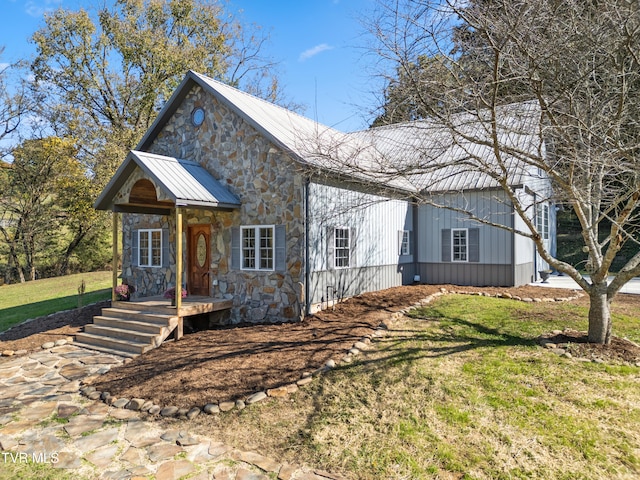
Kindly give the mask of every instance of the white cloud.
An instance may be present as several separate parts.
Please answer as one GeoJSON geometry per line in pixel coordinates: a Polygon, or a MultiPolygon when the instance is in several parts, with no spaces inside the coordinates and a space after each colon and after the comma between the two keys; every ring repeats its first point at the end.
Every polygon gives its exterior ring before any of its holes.
{"type": "Polygon", "coordinates": [[[25,12],[29,15],[33,17],[39,18],[45,13],[50,12],[56,9],[62,2],[62,0],[43,0],[39,1],[33,0],[29,0],[25,5],[25,12]]]}
{"type": "Polygon", "coordinates": [[[325,43],[323,43],[313,47],[302,52],[299,57],[299,61],[304,61],[324,51],[331,50],[335,48],[325,43]]]}

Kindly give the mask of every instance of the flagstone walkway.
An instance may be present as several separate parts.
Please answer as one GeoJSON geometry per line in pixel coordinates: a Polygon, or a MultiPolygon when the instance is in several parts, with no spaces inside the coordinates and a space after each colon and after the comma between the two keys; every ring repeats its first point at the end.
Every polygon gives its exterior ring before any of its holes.
{"type": "Polygon", "coordinates": [[[122,363],[124,359],[67,344],[18,357],[1,357],[0,362],[0,463],[31,461],[48,463],[55,468],[68,469],[76,479],[141,479],[172,480],[186,476],[190,479],[260,480],[277,478],[281,480],[323,480],[340,478],[325,472],[315,471],[281,463],[255,452],[240,451],[215,439],[189,434],[189,421],[177,421],[178,429],[161,429],[155,421],[146,421],[139,412],[112,407],[100,401],[93,401],[79,394],[82,379],[108,371],[111,367],[122,363]]]}

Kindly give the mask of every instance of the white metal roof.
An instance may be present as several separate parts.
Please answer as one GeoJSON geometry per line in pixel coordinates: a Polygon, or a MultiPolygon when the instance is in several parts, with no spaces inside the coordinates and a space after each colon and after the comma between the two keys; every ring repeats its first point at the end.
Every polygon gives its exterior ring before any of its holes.
{"type": "Polygon", "coordinates": [[[521,160],[544,146],[540,139],[540,112],[535,102],[507,105],[498,111],[498,138],[502,154],[509,152],[513,153],[501,156],[502,164],[497,160],[490,140],[489,119],[476,112],[470,112],[452,117],[458,134],[452,135],[450,128],[439,126],[434,122],[420,121],[375,128],[351,133],[344,133],[201,74],[190,71],[138,145],[137,150],[146,150],[193,86],[197,84],[217,98],[278,147],[288,152],[303,165],[317,169],[319,174],[331,175],[400,190],[408,194],[427,191],[457,191],[465,189],[496,188],[503,176],[510,185],[521,185],[532,170],[521,160]],[[480,170],[495,169],[496,175],[490,175],[480,170]]]}
{"type": "Polygon", "coordinates": [[[522,185],[530,178],[539,178],[537,170],[529,166],[530,159],[542,155],[544,148],[540,127],[540,110],[534,102],[506,105],[498,110],[496,124],[497,154],[494,148],[490,121],[477,113],[460,114],[450,119],[451,124],[446,126],[433,121],[424,120],[374,128],[350,134],[366,144],[373,145],[385,164],[408,180],[416,190],[436,192],[496,188],[503,181],[511,185],[522,185]]]}
{"type": "Polygon", "coordinates": [[[236,208],[240,206],[240,199],[222,185],[203,167],[197,163],[191,161],[144,152],[132,150],[95,203],[95,207],[99,209],[109,209],[113,207],[112,201],[118,191],[133,172],[136,166],[140,167],[164,192],[177,206],[211,208],[236,208]]]}
{"type": "Polygon", "coordinates": [[[344,133],[200,74],[192,72],[198,79],[279,146],[291,152],[301,161],[308,165],[363,181],[369,181],[410,192],[497,188],[502,177],[511,185],[522,184],[530,171],[523,159],[543,147],[539,130],[540,112],[535,101],[508,105],[498,109],[497,131],[501,157],[498,162],[492,143],[489,118],[475,112],[460,114],[451,119],[457,125],[442,126],[433,121],[419,121],[381,127],[350,133],[344,133]]]}
{"type": "Polygon", "coordinates": [[[414,191],[409,182],[396,175],[388,175],[375,164],[376,155],[357,138],[286,109],[198,73],[190,72],[202,86],[220,98],[260,132],[280,147],[294,155],[296,159],[304,164],[337,174],[347,176],[359,181],[373,181],[379,184],[410,191],[414,191]]]}

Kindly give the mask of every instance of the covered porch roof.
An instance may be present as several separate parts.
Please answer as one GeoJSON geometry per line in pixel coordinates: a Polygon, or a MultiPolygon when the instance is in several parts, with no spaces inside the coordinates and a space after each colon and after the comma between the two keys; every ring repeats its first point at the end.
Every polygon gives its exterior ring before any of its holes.
{"type": "Polygon", "coordinates": [[[111,210],[118,212],[156,214],[167,215],[173,208],[235,209],[240,207],[240,199],[228,190],[197,162],[144,152],[132,150],[95,202],[94,207],[100,210],[111,210]],[[117,197],[138,167],[154,185],[137,182],[128,195],[117,197]],[[158,200],[155,189],[156,185],[161,191],[163,200],[158,200]]]}

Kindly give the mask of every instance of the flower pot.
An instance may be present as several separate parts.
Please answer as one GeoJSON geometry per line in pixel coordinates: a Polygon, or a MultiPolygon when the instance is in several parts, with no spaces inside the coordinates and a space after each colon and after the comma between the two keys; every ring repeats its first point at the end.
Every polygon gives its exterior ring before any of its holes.
{"type": "Polygon", "coordinates": [[[539,273],[542,279],[542,282],[540,283],[548,283],[547,281],[550,276],[552,272],[551,270],[541,270],[543,271],[539,271],[539,273]]]}

